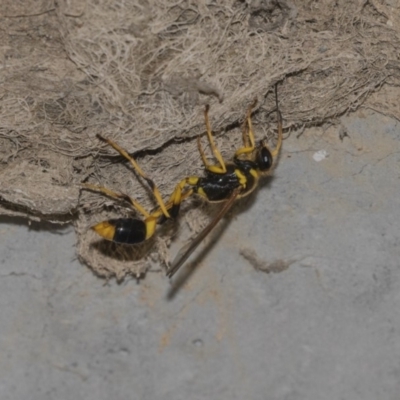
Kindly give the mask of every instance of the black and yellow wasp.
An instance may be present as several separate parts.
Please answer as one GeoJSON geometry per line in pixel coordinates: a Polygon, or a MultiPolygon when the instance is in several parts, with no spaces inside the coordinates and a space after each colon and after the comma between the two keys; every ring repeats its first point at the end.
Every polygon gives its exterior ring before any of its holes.
{"type": "Polygon", "coordinates": [[[282,140],[282,118],[278,106],[277,85],[275,85],[275,97],[278,126],[277,144],[271,151],[265,139],[256,144],[252,127],[251,116],[256,101],[248,108],[243,130],[243,146],[236,151],[230,163],[225,162],[214,142],[208,116],[209,106],[206,106],[204,114],[208,139],[212,152],[218,163],[210,164],[205,155],[199,136],[197,142],[201,158],[205,167],[205,173],[204,177],[192,176],[186,177],[179,182],[168,201],[164,202],[158,189],[152,180],[144,173],[135,160],[127,152],[114,142],[99,135],[98,138],[111,146],[121,155],[128,160],[136,172],[146,181],[153,193],[158,206],[156,210],[149,213],[135,200],[126,194],[117,193],[103,187],[85,183],[83,187],[90,190],[99,191],[108,196],[117,199],[127,201],[138,212],[142,215],[144,219],[132,218],[121,218],[104,221],[95,225],[91,228],[105,239],[118,243],[129,244],[141,243],[154,235],[157,224],[162,224],[166,219],[178,217],[181,202],[193,194],[197,194],[211,202],[223,202],[224,204],[218,213],[206,228],[191,242],[180,250],[167,273],[169,277],[173,275],[231,207],[236,199],[246,196],[256,188],[260,177],[270,172],[280,151],[282,140]]]}

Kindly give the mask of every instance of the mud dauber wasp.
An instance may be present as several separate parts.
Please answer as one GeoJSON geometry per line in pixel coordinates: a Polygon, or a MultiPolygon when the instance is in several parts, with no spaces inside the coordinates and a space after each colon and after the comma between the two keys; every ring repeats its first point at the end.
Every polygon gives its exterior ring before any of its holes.
{"type": "Polygon", "coordinates": [[[112,198],[126,201],[144,218],[121,218],[106,220],[95,225],[91,228],[102,237],[113,242],[127,244],[137,244],[145,241],[154,235],[157,224],[162,224],[166,219],[178,217],[181,203],[193,194],[197,194],[208,201],[213,203],[220,202],[224,204],[212,221],[189,243],[179,251],[167,273],[167,277],[172,277],[202,241],[207,236],[233,205],[236,199],[247,196],[257,187],[260,177],[271,172],[282,145],[282,118],[278,106],[277,83],[275,89],[275,98],[278,126],[278,133],[277,144],[273,150],[269,149],[266,140],[262,140],[256,145],[252,126],[251,115],[257,101],[253,102],[247,111],[243,132],[243,146],[236,151],[230,163],[225,162],[214,142],[208,115],[209,109],[208,104],[204,112],[207,135],[212,152],[218,163],[210,164],[205,155],[199,136],[197,141],[199,152],[205,168],[205,173],[204,177],[190,176],[182,179],[177,185],[168,202],[164,202],[158,189],[153,181],[144,173],[135,160],[122,148],[114,142],[99,135],[98,138],[111,146],[121,155],[129,161],[134,169],[148,184],[158,204],[158,209],[149,213],[135,200],[128,195],[115,192],[103,187],[85,183],[83,187],[90,190],[98,191],[112,198]]]}

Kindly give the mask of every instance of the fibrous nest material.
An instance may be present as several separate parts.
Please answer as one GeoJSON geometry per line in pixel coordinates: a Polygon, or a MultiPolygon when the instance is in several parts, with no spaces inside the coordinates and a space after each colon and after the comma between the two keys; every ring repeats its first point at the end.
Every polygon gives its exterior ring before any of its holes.
{"type": "Polygon", "coordinates": [[[304,127],[323,123],[360,107],[368,107],[400,119],[396,89],[400,82],[399,48],[400,6],[392,0],[329,1],[325,0],[227,0],[223,1],[117,0],[58,1],[46,0],[19,2],[3,0],[0,5],[0,182],[0,213],[56,222],[72,222],[76,225],[79,255],[101,276],[121,278],[127,274],[141,275],[148,267],[149,255],[162,261],[168,259],[168,241],[174,230],[167,224],[161,235],[142,246],[129,248],[101,243],[87,227],[107,217],[129,213],[126,207],[96,193],[80,190],[80,182],[99,184],[131,195],[150,210],[155,202],[116,152],[98,141],[95,134],[111,138],[136,157],[141,166],[155,181],[166,199],[180,178],[201,172],[201,161],[197,153],[195,137],[204,133],[203,110],[206,103],[211,104],[210,119],[222,152],[228,157],[241,141],[240,128],[247,107],[256,97],[259,101],[254,117],[257,131],[264,135],[267,126],[274,127],[272,86],[280,80],[279,99],[286,134],[300,132],[304,127]]]}

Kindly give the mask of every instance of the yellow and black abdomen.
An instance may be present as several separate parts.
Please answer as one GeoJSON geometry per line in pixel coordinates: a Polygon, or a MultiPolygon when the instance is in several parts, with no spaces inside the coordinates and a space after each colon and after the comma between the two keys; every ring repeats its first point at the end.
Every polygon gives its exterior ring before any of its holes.
{"type": "Polygon", "coordinates": [[[121,218],[119,219],[111,219],[107,221],[104,221],[92,227],[93,230],[105,239],[118,243],[127,244],[135,244],[140,243],[147,239],[149,231],[145,220],[130,218],[121,218]]]}

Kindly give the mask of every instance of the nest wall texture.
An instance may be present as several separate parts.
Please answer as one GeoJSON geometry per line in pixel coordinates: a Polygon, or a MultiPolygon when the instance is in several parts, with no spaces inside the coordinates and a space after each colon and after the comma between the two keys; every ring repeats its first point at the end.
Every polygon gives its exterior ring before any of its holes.
{"type": "MultiPolygon", "coordinates": [[[[80,182],[89,182],[127,193],[150,209],[155,205],[153,199],[115,151],[98,141],[96,133],[111,138],[136,157],[143,169],[153,178],[166,198],[181,178],[201,172],[201,160],[197,152],[195,137],[204,133],[204,104],[211,104],[210,117],[212,126],[223,154],[228,157],[241,141],[240,127],[247,107],[254,99],[258,99],[255,116],[256,131],[266,134],[276,126],[272,88],[280,80],[279,98],[286,136],[292,132],[300,133],[306,126],[322,124],[361,106],[370,108],[400,119],[396,88],[400,82],[400,6],[393,0],[328,1],[252,0],[198,1],[152,1],[88,0],[19,2],[3,0],[0,6],[0,213],[56,222],[74,222],[77,230],[80,256],[101,276],[120,278],[129,273],[139,275],[148,268],[147,253],[164,262],[168,259],[168,241],[173,227],[167,226],[163,235],[139,247],[126,247],[100,243],[88,227],[95,221],[128,212],[126,207],[96,193],[80,190],[80,182]]],[[[198,213],[199,227],[205,218],[198,213]]]]}

